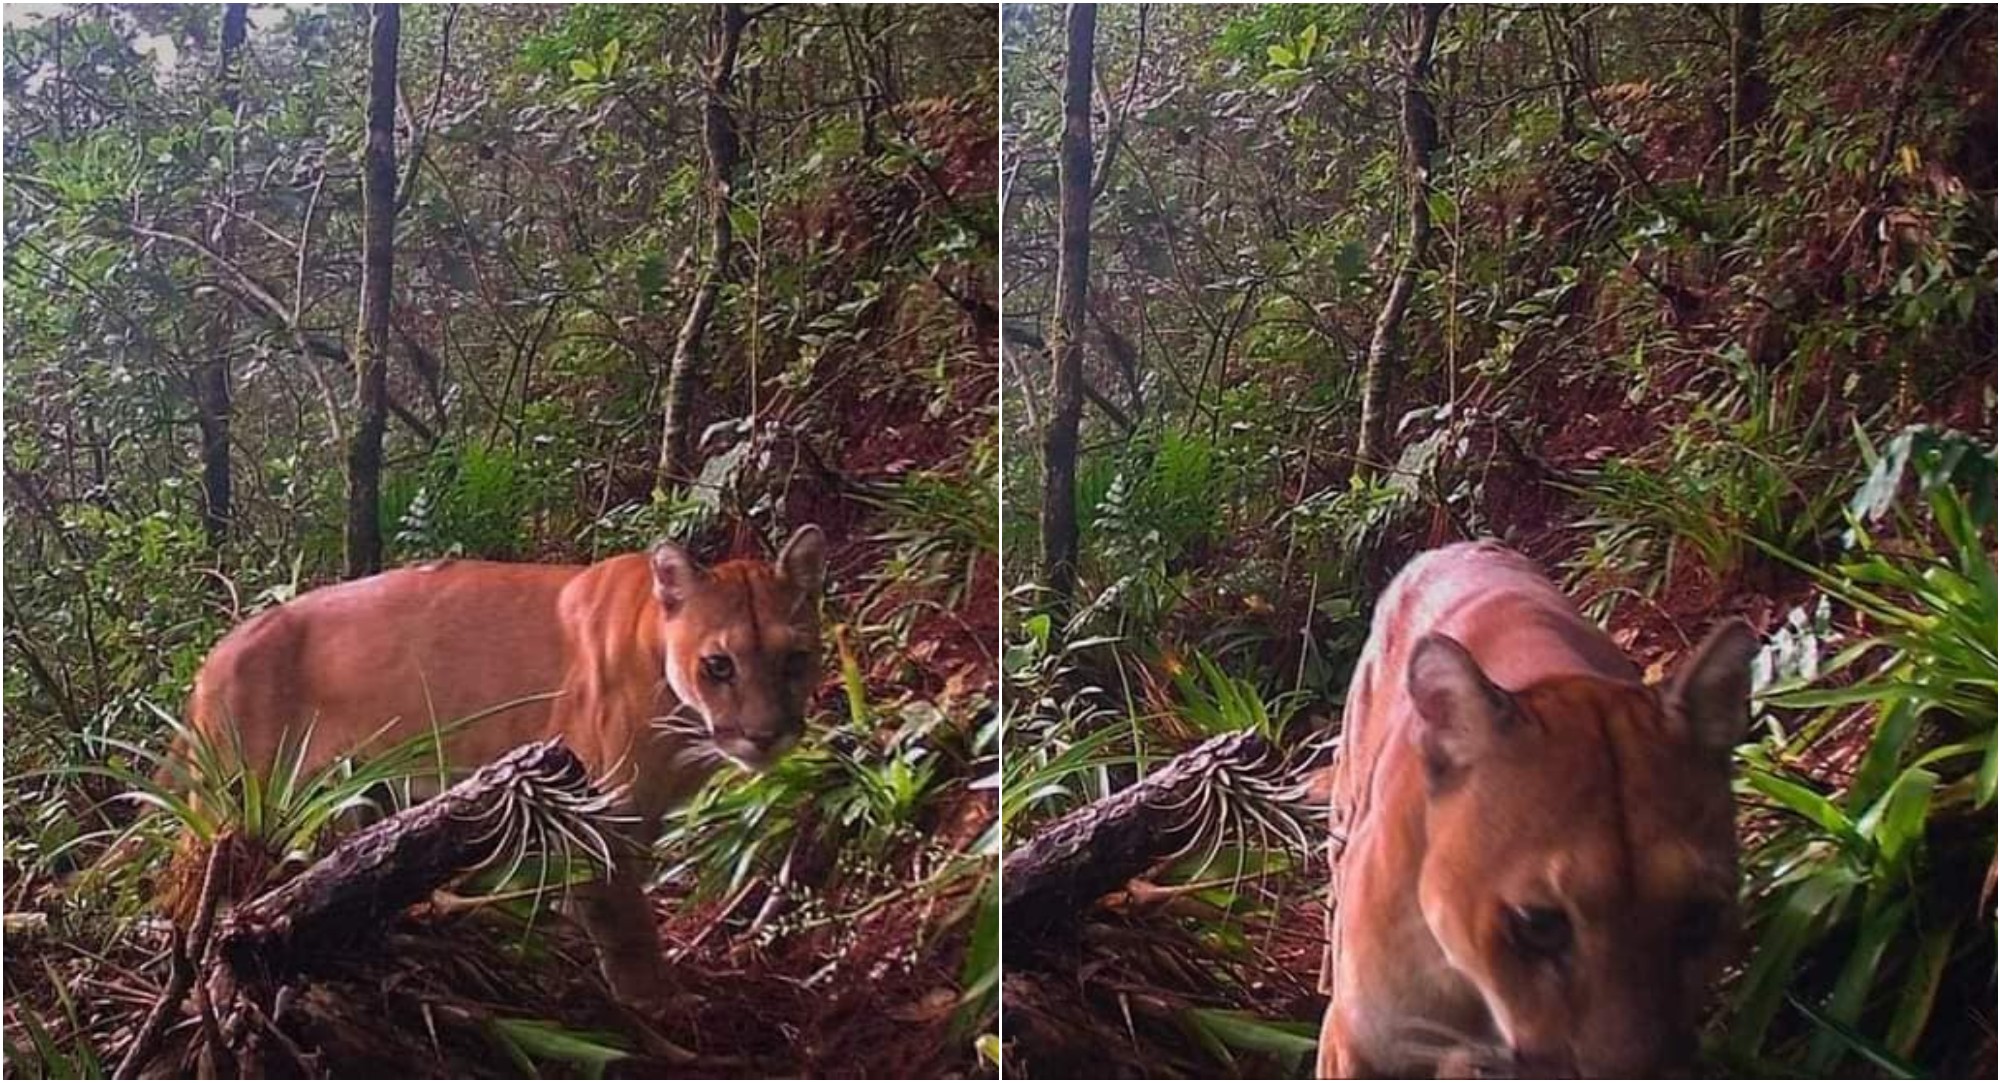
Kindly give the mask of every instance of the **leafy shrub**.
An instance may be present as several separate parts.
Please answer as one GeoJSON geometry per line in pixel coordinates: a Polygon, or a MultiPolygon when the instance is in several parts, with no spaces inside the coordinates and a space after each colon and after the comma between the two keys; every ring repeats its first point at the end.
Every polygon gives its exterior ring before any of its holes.
{"type": "Polygon", "coordinates": [[[1313,492],[1284,514],[1281,521],[1291,529],[1296,543],[1310,552],[1332,550],[1341,554],[1350,572],[1415,505],[1415,487],[1393,475],[1351,478],[1345,484],[1313,492]]]}
{"type": "Polygon", "coordinates": [[[999,826],[1010,846],[1018,843],[1028,823],[1060,814],[1109,793],[1109,771],[1129,768],[1137,759],[1132,747],[1143,739],[1143,731],[1129,713],[1112,709],[1112,697],[1092,680],[1086,660],[1095,652],[1116,653],[1117,639],[1079,634],[1089,615],[1081,614],[1059,629],[1049,613],[1031,613],[1022,618],[1020,635],[1008,643],[1001,663],[1010,693],[1005,697],[1007,753],[1004,758],[999,826]]]}
{"type": "Polygon", "coordinates": [[[1810,556],[1835,522],[1846,470],[1824,465],[1818,451],[1824,407],[1803,420],[1796,417],[1782,384],[1746,377],[1748,384],[1729,380],[1709,398],[1696,400],[1688,418],[1645,453],[1608,460],[1580,486],[1570,486],[1592,511],[1575,525],[1592,532],[1590,564],[1608,566],[1641,579],[1648,595],[1673,582],[1676,565],[1691,556],[1717,580],[1728,580],[1744,569],[1747,559],[1764,547],[1789,556],[1810,556]]]}
{"type": "Polygon", "coordinates": [[[2000,611],[1992,552],[1994,454],[1954,434],[1916,428],[1897,437],[1879,457],[1868,451],[1871,474],[1850,505],[1850,553],[1830,570],[1807,569],[1828,597],[1853,610],[1870,632],[1843,649],[1813,679],[1782,682],[1764,693],[1768,706],[1825,713],[1793,735],[1780,734],[1747,751],[1745,785],[1779,816],[1776,828],[1748,858],[1756,951],[1738,990],[1726,1039],[1736,1056],[1781,1055],[1803,1040],[1802,1070],[1817,1075],[1864,1064],[1899,1075],[1918,1074],[1911,1060],[1938,1026],[1944,972],[1962,952],[1990,959],[1992,927],[1973,900],[1995,851],[1996,701],[2000,611]],[[1828,724],[1860,708],[1871,716],[1858,766],[1844,785],[1828,788],[1797,767],[1797,759],[1829,732],[1828,724]],[[1799,1040],[1772,1033],[1787,1001],[1813,1024],[1799,1040]],[[1897,496],[1911,477],[1929,515],[1921,519],[1902,511],[1897,496]],[[1877,524],[1893,519],[1895,538],[1878,537],[1877,524]]]}
{"type": "Polygon", "coordinates": [[[872,575],[858,611],[874,617],[893,605],[899,611],[888,614],[895,642],[907,642],[913,619],[929,609],[957,610],[977,580],[977,566],[999,547],[998,440],[987,439],[974,447],[966,465],[958,470],[918,470],[863,498],[878,509],[886,525],[872,540],[890,545],[888,557],[872,575]]]}
{"type": "Polygon", "coordinates": [[[547,483],[531,462],[506,446],[473,443],[437,451],[419,476],[397,476],[383,496],[392,513],[384,521],[396,524],[395,542],[403,556],[471,556],[495,559],[519,559],[533,554],[533,516],[547,503],[547,483]]]}
{"type": "Polygon", "coordinates": [[[1166,432],[1132,440],[1114,453],[1085,460],[1079,470],[1078,501],[1088,579],[1103,586],[1085,610],[1107,618],[1115,626],[1152,627],[1186,593],[1185,576],[1192,559],[1221,536],[1229,484],[1216,446],[1198,435],[1166,432]]]}

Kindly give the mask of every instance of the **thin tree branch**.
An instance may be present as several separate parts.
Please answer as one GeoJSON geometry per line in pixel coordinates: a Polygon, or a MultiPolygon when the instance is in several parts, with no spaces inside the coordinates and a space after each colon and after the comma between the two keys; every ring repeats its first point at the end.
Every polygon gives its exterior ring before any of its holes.
{"type": "Polygon", "coordinates": [[[1091,196],[1093,204],[1101,197],[1110,177],[1111,168],[1119,151],[1124,129],[1129,119],[1136,89],[1139,84],[1145,62],[1150,5],[1141,3],[1138,7],[1137,16],[1138,20],[1137,37],[1132,70],[1125,83],[1119,108],[1114,112],[1106,108],[1112,119],[1093,173],[1091,196]]]}
{"type": "Polygon", "coordinates": [[[413,135],[402,175],[398,182],[394,209],[398,215],[406,208],[414,192],[416,175],[424,157],[428,138],[433,130],[445,90],[450,61],[452,32],[460,10],[460,4],[448,4],[446,8],[441,34],[440,54],[436,81],[425,119],[421,127],[416,126],[405,110],[405,123],[410,124],[413,135]]]}

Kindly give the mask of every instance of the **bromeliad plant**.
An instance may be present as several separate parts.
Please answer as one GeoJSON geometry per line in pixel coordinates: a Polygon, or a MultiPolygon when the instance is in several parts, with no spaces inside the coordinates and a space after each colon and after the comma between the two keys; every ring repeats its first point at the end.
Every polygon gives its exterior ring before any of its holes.
{"type": "Polygon", "coordinates": [[[1792,680],[1766,690],[1766,706],[1811,712],[1809,725],[1747,750],[1744,786],[1777,815],[1777,826],[1748,856],[1755,953],[1737,991],[1724,1053],[1747,1066],[1760,1057],[1779,1056],[1816,1076],[1861,1063],[1898,1076],[1920,1075],[1913,1061],[1939,1024],[1948,968],[1961,956],[1991,960],[1993,926],[1980,895],[1995,854],[1996,700],[1996,623],[2000,623],[1992,551],[1994,454],[1957,434],[1922,428],[1899,434],[1879,456],[1862,441],[1871,474],[1850,505],[1850,555],[1830,570],[1806,569],[1829,598],[1853,611],[1866,634],[1833,657],[1816,680],[1792,680]],[[1857,766],[1844,785],[1826,788],[1795,766],[1800,756],[1858,710],[1873,713],[1857,766]],[[1929,515],[1919,518],[1901,510],[1898,495],[1911,477],[1929,515]],[[1775,1028],[1789,1003],[1806,1020],[1805,1028],[1775,1028]]]}
{"type": "MultiPolygon", "coordinates": [[[[122,832],[113,849],[140,860],[111,862],[111,872],[146,867],[182,838],[205,850],[223,844],[262,858],[251,863],[251,880],[233,886],[244,897],[264,887],[285,868],[316,857],[338,824],[410,806],[420,792],[442,790],[453,781],[440,750],[447,735],[483,718],[548,696],[512,700],[462,719],[437,723],[409,738],[377,747],[372,741],[318,766],[308,766],[314,727],[282,742],[268,770],[249,769],[240,738],[233,727],[213,736],[155,707],[172,738],[165,752],[106,736],[91,761],[53,773],[110,779],[148,811],[122,832]]],[[[522,893],[538,897],[608,862],[608,845],[602,831],[611,821],[604,796],[578,803],[557,788],[528,786],[495,808],[496,821],[485,830],[494,843],[486,868],[499,871],[496,885],[532,875],[533,887],[522,893]]]]}

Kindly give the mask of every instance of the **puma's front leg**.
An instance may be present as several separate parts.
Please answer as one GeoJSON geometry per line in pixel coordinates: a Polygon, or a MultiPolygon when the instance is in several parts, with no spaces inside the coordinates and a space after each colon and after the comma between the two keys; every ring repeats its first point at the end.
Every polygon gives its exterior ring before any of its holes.
{"type": "Polygon", "coordinates": [[[1359,1052],[1348,1027],[1348,1022],[1341,1011],[1336,991],[1334,1001],[1330,1003],[1324,1017],[1318,1043],[1314,1078],[1329,1080],[1383,1078],[1382,1073],[1365,1061],[1359,1052]]]}
{"type": "MultiPolygon", "coordinates": [[[[653,912],[644,890],[652,865],[647,849],[627,839],[613,840],[614,863],[605,878],[579,888],[577,914],[597,949],[600,967],[615,997],[629,1006],[648,1008],[661,1006],[667,998],[661,947],[653,912]]],[[[647,824],[648,829],[638,833],[638,837],[650,839],[656,832],[647,824]]]]}

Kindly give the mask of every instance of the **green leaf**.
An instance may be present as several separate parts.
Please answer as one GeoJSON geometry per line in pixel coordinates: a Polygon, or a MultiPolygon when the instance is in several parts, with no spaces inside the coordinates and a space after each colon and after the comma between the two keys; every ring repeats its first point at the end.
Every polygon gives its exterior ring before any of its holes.
{"type": "Polygon", "coordinates": [[[635,267],[635,284],[644,302],[650,302],[658,297],[665,284],[668,271],[667,260],[661,252],[651,251],[642,256],[635,267]]]}
{"type": "Polygon", "coordinates": [[[549,1020],[495,1018],[488,1025],[499,1041],[525,1070],[535,1074],[537,1061],[554,1061],[575,1066],[591,1078],[602,1078],[607,1066],[630,1057],[631,1053],[620,1045],[618,1036],[604,1032],[573,1030],[549,1020]]]}
{"type": "Polygon", "coordinates": [[[1046,613],[1037,613],[1025,619],[1022,623],[1023,629],[1043,651],[1047,649],[1052,628],[1052,617],[1046,613]]]}
{"type": "Polygon", "coordinates": [[[1232,1049],[1267,1055],[1277,1059],[1288,1074],[1296,1075],[1317,1049],[1317,1024],[1305,1022],[1267,1020],[1242,1011],[1188,1007],[1181,1015],[1207,1046],[1225,1051],[1225,1058],[1234,1063],[1225,1050],[1232,1049]]]}
{"type": "Polygon", "coordinates": [[[1298,58],[1291,48],[1285,45],[1274,44],[1267,47],[1267,56],[1272,65],[1279,68],[1291,68],[1297,66],[1298,58]]]}
{"type": "Polygon", "coordinates": [[[1984,808],[1994,803],[1996,788],[1996,781],[2000,781],[2000,742],[1988,744],[1985,755],[1976,776],[1977,807],[1984,808]]]}
{"type": "Polygon", "coordinates": [[[574,58],[569,63],[570,72],[575,80],[583,82],[596,82],[600,76],[600,69],[595,61],[585,58],[574,58]]]}
{"type": "Polygon", "coordinates": [[[990,885],[981,891],[976,905],[975,922],[961,969],[960,1007],[954,1022],[954,1031],[960,1033],[991,1018],[992,993],[997,989],[1001,974],[998,892],[990,885]]]}
{"type": "MultiPolygon", "coordinates": [[[[1876,985],[1883,955],[1903,928],[1909,909],[1907,902],[1893,902],[1865,919],[1835,981],[1824,1008],[1825,1018],[1852,1025],[1858,1021],[1867,996],[1876,985]]],[[[1839,1036],[1824,1030],[1811,1042],[1804,1064],[1808,1077],[1824,1078],[1846,1046],[1839,1036]]]]}
{"type": "Polygon", "coordinates": [[[1904,857],[1922,840],[1926,817],[1939,780],[1937,775],[1926,769],[1913,767],[1898,777],[1888,793],[1854,823],[1857,833],[1873,842],[1878,851],[1879,875],[1900,876],[1904,865],[1904,857]]]}
{"type": "Polygon", "coordinates": [[[1872,1042],[1848,1025],[1832,1018],[1802,1000],[1792,999],[1791,1003],[1815,1025],[1834,1036],[1849,1048],[1889,1074],[1892,1079],[1924,1079],[1924,1073],[1917,1067],[1904,1061],[1876,1043],[1872,1042]]]}
{"type": "Polygon", "coordinates": [[[1916,951],[1909,963],[1884,1039],[1886,1047],[1898,1057],[1909,1058],[1929,1025],[1943,976],[1960,923],[1958,918],[1923,933],[1918,939],[1916,951]]]}
{"type": "Polygon", "coordinates": [[[1765,1033],[1786,1000],[1799,955],[1815,940],[1829,915],[1836,914],[1854,889],[1852,880],[1836,871],[1808,878],[1783,896],[1778,912],[1766,923],[1739,989],[1729,1026],[1728,1045],[1740,1055],[1751,1056],[1762,1047],[1765,1033]]]}
{"type": "Polygon", "coordinates": [[[1778,776],[1762,768],[1750,767],[1744,772],[1744,780],[1751,788],[1775,801],[1779,806],[1808,820],[1840,840],[1851,849],[1862,849],[1865,844],[1846,814],[1830,799],[1801,784],[1778,776]]]}
{"type": "Polygon", "coordinates": [[[1362,277],[1367,269],[1367,248],[1358,241],[1349,240],[1342,243],[1334,253],[1333,267],[1338,277],[1344,281],[1352,282],[1362,277]]]}
{"type": "Polygon", "coordinates": [[[1456,224],[1458,217],[1457,203],[1445,191],[1433,189],[1426,195],[1426,203],[1433,221],[1448,227],[1456,224]]]}

